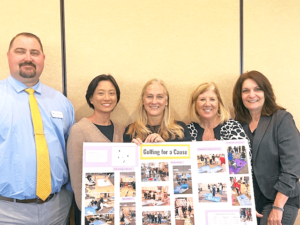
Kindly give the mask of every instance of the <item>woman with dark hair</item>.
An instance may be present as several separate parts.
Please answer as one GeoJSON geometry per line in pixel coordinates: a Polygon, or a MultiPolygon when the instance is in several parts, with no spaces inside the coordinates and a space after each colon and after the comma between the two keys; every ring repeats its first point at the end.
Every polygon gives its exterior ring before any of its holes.
{"type": "Polygon", "coordinates": [[[102,74],[94,78],[89,85],[85,96],[88,104],[94,111],[92,115],[86,118],[81,119],[81,120],[72,126],[67,145],[67,151],[69,166],[72,189],[74,190],[75,198],[79,210],[81,210],[82,176],[82,166],[83,142],[122,142],[124,129],[120,125],[113,123],[110,119],[111,112],[113,111],[120,99],[120,89],[114,78],[110,75],[106,75],[102,74]]]}
{"type": "Polygon", "coordinates": [[[264,75],[257,71],[251,71],[245,73],[240,76],[235,85],[233,93],[233,102],[235,110],[236,119],[241,122],[247,135],[250,139],[252,151],[253,182],[258,224],[293,224],[298,214],[300,189],[299,179],[300,173],[300,137],[291,113],[286,112],[284,108],[276,104],[276,99],[271,85],[269,81],[264,75]]]}

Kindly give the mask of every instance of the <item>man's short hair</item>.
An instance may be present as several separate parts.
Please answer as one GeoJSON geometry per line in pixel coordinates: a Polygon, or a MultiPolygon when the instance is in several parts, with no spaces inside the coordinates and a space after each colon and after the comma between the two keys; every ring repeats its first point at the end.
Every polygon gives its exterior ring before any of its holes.
{"type": "Polygon", "coordinates": [[[18,34],[11,40],[9,47],[9,51],[10,50],[12,46],[14,41],[17,37],[22,36],[33,38],[35,38],[39,43],[42,51],[43,53],[43,48],[40,38],[34,34],[27,32],[23,32],[18,34]]]}

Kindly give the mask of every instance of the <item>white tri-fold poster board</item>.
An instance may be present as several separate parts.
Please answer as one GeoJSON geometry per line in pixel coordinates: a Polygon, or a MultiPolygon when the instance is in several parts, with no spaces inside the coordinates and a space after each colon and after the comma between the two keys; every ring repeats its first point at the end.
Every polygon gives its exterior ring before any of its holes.
{"type": "Polygon", "coordinates": [[[256,219],[249,149],[247,140],[237,140],[233,141],[187,142],[168,142],[156,144],[147,144],[139,146],[132,143],[84,143],[83,154],[82,211],[82,224],[106,224],[125,225],[129,224],[146,225],[150,224],[195,225],[203,224],[208,225],[224,225],[241,224],[245,225],[256,224],[256,219]]]}

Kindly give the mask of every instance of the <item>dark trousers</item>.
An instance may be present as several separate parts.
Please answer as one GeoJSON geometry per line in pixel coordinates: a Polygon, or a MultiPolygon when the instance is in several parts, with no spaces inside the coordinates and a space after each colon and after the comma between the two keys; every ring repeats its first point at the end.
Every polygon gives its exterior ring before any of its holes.
{"type": "Polygon", "coordinates": [[[75,225],[81,225],[81,212],[77,206],[76,201],[75,203],[75,199],[73,203],[75,210],[75,225]]]}

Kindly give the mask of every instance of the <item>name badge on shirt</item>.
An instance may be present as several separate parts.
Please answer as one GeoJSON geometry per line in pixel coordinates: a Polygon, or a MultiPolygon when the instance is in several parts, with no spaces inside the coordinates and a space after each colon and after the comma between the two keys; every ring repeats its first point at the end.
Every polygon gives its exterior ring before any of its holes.
{"type": "Polygon", "coordinates": [[[51,114],[53,118],[63,118],[63,113],[59,111],[51,111],[51,114]]]}

